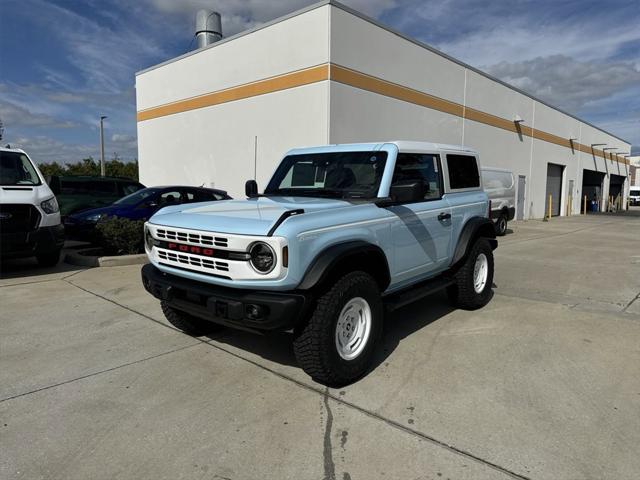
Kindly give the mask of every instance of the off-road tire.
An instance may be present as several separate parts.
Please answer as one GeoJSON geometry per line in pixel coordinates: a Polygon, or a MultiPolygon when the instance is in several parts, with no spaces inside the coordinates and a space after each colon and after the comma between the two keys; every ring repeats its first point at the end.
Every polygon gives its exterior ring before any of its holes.
{"type": "Polygon", "coordinates": [[[52,267],[58,264],[60,258],[61,250],[56,250],[56,251],[44,254],[36,255],[36,259],[40,267],[52,267]]]}
{"type": "Polygon", "coordinates": [[[508,220],[507,222],[507,217],[505,214],[501,214],[497,220],[495,224],[495,229],[497,237],[498,236],[503,236],[506,234],[507,226],[508,220]]]}
{"type": "Polygon", "coordinates": [[[455,274],[455,283],[447,288],[447,293],[452,304],[458,307],[469,310],[474,310],[485,306],[491,298],[494,272],[494,262],[492,249],[486,238],[478,238],[475,242],[462,264],[455,274]],[[488,272],[485,286],[481,292],[477,293],[474,288],[474,268],[477,257],[482,253],[485,255],[488,261],[488,272]]]}
{"type": "Polygon", "coordinates": [[[343,276],[324,291],[317,300],[315,308],[308,320],[296,330],[293,345],[295,356],[302,369],[316,381],[328,386],[337,387],[347,385],[362,377],[369,369],[375,352],[375,348],[382,331],[384,310],[378,285],[371,275],[360,271],[356,271],[343,276]],[[345,360],[339,355],[335,340],[336,325],[341,311],[348,301],[359,296],[368,302],[372,315],[371,330],[363,351],[352,360],[345,360]]]}
{"type": "Polygon", "coordinates": [[[208,321],[201,319],[182,311],[176,309],[168,305],[165,301],[161,301],[161,307],[164,314],[169,323],[186,334],[192,336],[201,336],[219,330],[224,327],[208,321]]]}

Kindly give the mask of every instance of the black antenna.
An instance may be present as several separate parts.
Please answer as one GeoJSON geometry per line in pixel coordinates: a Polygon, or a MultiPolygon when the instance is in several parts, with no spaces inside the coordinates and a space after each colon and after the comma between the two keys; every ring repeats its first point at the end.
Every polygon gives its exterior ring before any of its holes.
{"type": "Polygon", "coordinates": [[[254,180],[257,180],[257,136],[255,136],[254,139],[254,180]]]}

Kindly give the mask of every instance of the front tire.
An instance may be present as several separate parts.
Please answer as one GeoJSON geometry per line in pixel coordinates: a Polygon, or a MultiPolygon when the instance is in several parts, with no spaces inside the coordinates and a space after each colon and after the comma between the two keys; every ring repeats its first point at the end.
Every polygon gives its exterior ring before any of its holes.
{"type": "Polygon", "coordinates": [[[461,308],[469,310],[474,310],[485,306],[489,301],[491,297],[491,289],[493,284],[494,268],[494,261],[492,249],[486,238],[479,238],[473,245],[459,270],[456,272],[454,284],[447,288],[447,293],[452,303],[461,308]]]}
{"type": "Polygon", "coordinates": [[[169,323],[186,334],[192,336],[201,336],[219,330],[223,327],[212,322],[207,321],[173,308],[166,301],[161,301],[161,307],[164,314],[169,323]]]}
{"type": "Polygon", "coordinates": [[[375,351],[375,347],[382,331],[383,319],[383,307],[380,292],[376,281],[367,273],[358,271],[347,274],[334,283],[332,287],[319,297],[314,311],[308,321],[296,333],[293,345],[296,358],[303,370],[317,382],[334,387],[344,386],[362,377],[369,370],[375,351]]]}

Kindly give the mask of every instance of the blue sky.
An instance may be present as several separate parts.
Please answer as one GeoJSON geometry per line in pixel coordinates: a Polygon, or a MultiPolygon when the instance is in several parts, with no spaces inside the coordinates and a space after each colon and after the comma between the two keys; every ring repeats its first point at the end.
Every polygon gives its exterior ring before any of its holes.
{"type": "MultiPolygon", "coordinates": [[[[0,0],[0,117],[5,125],[5,142],[24,147],[39,161],[74,161],[90,155],[98,157],[98,115],[106,114],[106,156],[116,153],[125,160],[137,157],[136,140],[134,73],[140,70],[188,51],[192,39],[193,17],[197,8],[210,7],[222,12],[224,35],[231,35],[315,2],[301,0],[0,0]]],[[[430,0],[348,0],[343,3],[374,17],[393,28],[429,44],[632,142],[640,155],[640,11],[637,0],[507,0],[430,0]]]]}

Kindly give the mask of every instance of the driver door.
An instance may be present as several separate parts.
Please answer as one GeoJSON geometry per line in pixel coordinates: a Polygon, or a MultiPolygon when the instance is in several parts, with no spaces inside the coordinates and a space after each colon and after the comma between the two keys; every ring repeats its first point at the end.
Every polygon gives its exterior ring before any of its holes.
{"type": "Polygon", "coordinates": [[[451,209],[446,200],[442,198],[443,192],[442,170],[439,155],[419,153],[398,153],[391,186],[413,182],[423,182],[425,195],[422,199],[388,208],[397,217],[392,223],[392,234],[394,249],[394,259],[392,274],[398,282],[412,283],[417,280],[435,275],[447,267],[451,238],[451,209]]]}

